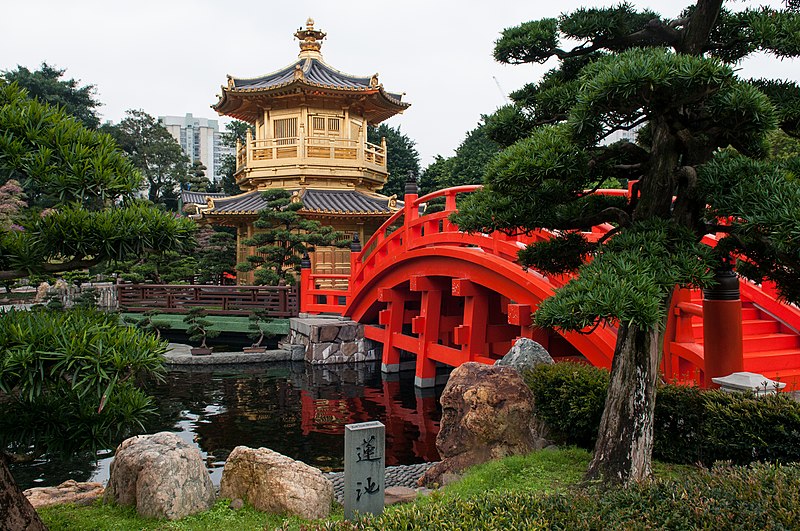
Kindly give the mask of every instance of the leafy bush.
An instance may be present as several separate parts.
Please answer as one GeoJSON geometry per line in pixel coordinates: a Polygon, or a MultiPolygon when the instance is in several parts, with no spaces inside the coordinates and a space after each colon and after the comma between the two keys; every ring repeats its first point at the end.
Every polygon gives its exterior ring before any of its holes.
{"type": "MultiPolygon", "coordinates": [[[[782,462],[800,461],[800,404],[784,394],[757,397],[750,394],[726,392],[665,384],[659,388],[656,401],[654,440],[654,457],[668,462],[712,464],[716,461],[730,461],[736,464],[746,464],[756,460],[782,462]]],[[[535,397],[537,416],[547,425],[553,438],[559,442],[587,448],[593,447],[603,410],[608,383],[608,372],[603,369],[571,363],[558,363],[554,365],[540,365],[524,376],[535,397]]]]}
{"type": "Polygon", "coordinates": [[[147,375],[159,376],[164,372],[163,359],[167,344],[138,330],[120,325],[116,315],[84,309],[57,312],[41,309],[30,311],[0,313],[0,397],[3,401],[3,413],[0,417],[0,447],[14,452],[31,450],[68,451],[77,448],[104,448],[140,424],[142,418],[152,411],[151,399],[136,387],[137,378],[147,375]]]}
{"type": "Polygon", "coordinates": [[[557,441],[589,449],[593,448],[603,410],[609,382],[609,374],[606,370],[574,363],[558,363],[551,365],[540,365],[525,374],[524,378],[534,395],[538,418],[546,423],[553,438],[557,441]]]}
{"type": "Polygon", "coordinates": [[[800,503],[800,468],[795,466],[765,465],[760,464],[749,468],[727,466],[688,475],[678,480],[658,480],[628,487],[603,490],[592,488],[545,494],[533,491],[490,490],[472,497],[453,497],[438,495],[426,503],[420,502],[390,510],[377,517],[364,516],[351,522],[328,523],[316,529],[369,529],[392,530],[423,529],[464,529],[485,530],[524,529],[529,530],[548,529],[722,529],[739,530],[796,528],[800,503]]]}

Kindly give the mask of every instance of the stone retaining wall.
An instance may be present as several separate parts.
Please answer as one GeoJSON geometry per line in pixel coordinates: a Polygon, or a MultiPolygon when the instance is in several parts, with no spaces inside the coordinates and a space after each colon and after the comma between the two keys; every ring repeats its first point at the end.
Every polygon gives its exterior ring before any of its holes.
{"type": "Polygon", "coordinates": [[[332,364],[368,361],[376,359],[376,350],[370,341],[364,338],[363,325],[345,318],[317,316],[312,317],[302,316],[297,318],[291,318],[289,340],[293,346],[302,346],[305,350],[304,358],[306,362],[313,364],[332,364]]]}

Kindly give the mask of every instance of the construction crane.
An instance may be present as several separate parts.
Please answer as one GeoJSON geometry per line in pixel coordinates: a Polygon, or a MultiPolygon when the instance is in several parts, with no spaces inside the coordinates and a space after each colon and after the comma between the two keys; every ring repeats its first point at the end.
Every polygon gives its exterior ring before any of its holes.
{"type": "Polygon", "coordinates": [[[497,87],[506,103],[506,105],[510,103],[498,80],[495,76],[492,76],[493,80],[494,80],[497,87]]]}

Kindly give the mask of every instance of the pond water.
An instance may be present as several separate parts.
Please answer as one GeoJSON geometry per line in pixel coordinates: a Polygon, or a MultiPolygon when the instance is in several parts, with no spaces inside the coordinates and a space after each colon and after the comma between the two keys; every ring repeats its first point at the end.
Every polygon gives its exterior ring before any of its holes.
{"type": "MultiPolygon", "coordinates": [[[[231,366],[188,367],[168,372],[165,382],[151,385],[148,390],[156,399],[159,416],[147,425],[147,432],[171,431],[199,447],[214,482],[218,485],[226,458],[235,446],[266,447],[326,471],[343,469],[344,426],[349,423],[379,420],[386,425],[386,466],[439,460],[435,444],[441,411],[438,399],[442,389],[422,390],[413,387],[413,370],[387,376],[380,374],[380,362],[322,367],[286,362],[231,366]]],[[[49,459],[12,467],[12,473],[22,488],[55,485],[67,479],[106,482],[112,456],[110,450],[96,455],[76,455],[69,458],[49,459]]]]}

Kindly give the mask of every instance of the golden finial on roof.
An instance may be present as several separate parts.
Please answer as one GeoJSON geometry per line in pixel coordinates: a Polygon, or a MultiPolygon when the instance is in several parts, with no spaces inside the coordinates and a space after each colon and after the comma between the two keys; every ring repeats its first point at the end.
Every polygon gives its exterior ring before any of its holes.
{"type": "Polygon", "coordinates": [[[321,41],[326,37],[326,33],[314,29],[314,20],[310,17],[306,23],[306,29],[301,28],[293,35],[302,42],[300,42],[301,56],[303,52],[319,52],[321,48],[321,41]]]}

